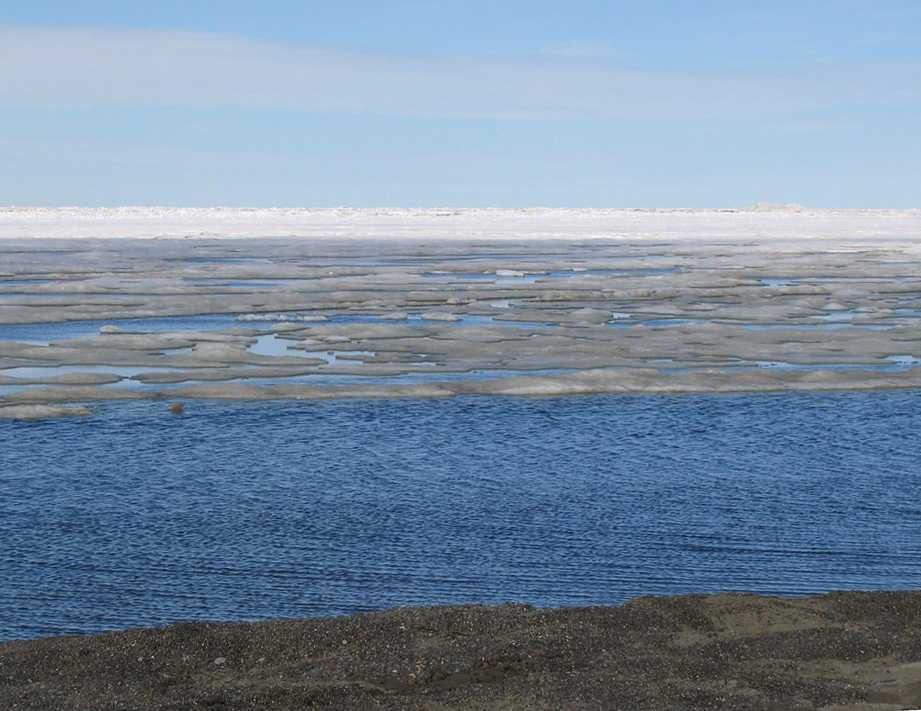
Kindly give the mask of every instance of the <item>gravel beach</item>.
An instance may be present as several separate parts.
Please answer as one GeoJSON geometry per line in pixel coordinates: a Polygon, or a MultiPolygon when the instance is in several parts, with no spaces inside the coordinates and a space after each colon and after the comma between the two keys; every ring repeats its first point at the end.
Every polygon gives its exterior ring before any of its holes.
{"type": "Polygon", "coordinates": [[[921,592],[839,592],[799,599],[724,594],[637,598],[617,607],[538,609],[517,605],[406,608],[346,617],[228,624],[192,623],[87,636],[9,642],[0,645],[0,708],[7,709],[360,709],[613,709],[864,710],[888,711],[921,707],[921,592]]]}

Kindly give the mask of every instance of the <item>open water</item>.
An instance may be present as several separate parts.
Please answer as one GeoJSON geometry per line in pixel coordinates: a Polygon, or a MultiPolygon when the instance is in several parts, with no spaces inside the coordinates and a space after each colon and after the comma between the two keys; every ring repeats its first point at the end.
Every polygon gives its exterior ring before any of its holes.
{"type": "Polygon", "coordinates": [[[0,423],[0,640],[97,631],[197,619],[232,620],[339,614],[404,605],[516,601],[540,606],[614,604],[639,595],[735,590],[796,596],[839,588],[906,589],[921,587],[921,392],[523,398],[187,404],[185,416],[172,416],[164,402],[102,404],[93,418],[0,423]]]}

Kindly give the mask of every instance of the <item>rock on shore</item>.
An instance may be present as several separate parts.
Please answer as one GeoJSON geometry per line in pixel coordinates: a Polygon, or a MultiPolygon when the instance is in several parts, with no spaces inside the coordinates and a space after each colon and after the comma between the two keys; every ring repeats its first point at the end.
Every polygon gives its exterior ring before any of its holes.
{"type": "Polygon", "coordinates": [[[347,617],[229,624],[191,623],[83,637],[61,637],[0,644],[0,708],[7,709],[350,709],[503,709],[602,709],[891,710],[921,707],[921,592],[846,592],[801,599],[732,595],[638,598],[618,607],[538,609],[517,605],[407,608],[347,617]]]}

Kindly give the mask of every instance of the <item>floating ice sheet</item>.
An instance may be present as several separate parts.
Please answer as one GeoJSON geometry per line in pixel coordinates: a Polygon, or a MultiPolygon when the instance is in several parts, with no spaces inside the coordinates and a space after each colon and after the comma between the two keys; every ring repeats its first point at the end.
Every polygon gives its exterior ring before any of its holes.
{"type": "MultiPolygon", "coordinates": [[[[123,235],[184,219],[196,227],[187,240],[2,240],[3,214],[0,210],[0,245],[6,277],[0,279],[0,344],[0,374],[18,368],[44,368],[49,377],[69,376],[73,370],[135,379],[95,386],[107,392],[132,387],[148,396],[179,381],[202,383],[198,392],[227,393],[218,380],[267,383],[263,389],[235,387],[234,392],[285,397],[319,392],[285,390],[329,376],[351,393],[365,392],[359,378],[373,378],[373,392],[415,393],[448,394],[458,391],[540,393],[622,390],[684,391],[698,389],[901,387],[913,385],[921,351],[921,213],[747,213],[675,211],[460,211],[443,215],[420,211],[237,212],[164,210],[155,221],[144,211],[61,211],[9,212],[10,221],[37,219],[36,235],[55,219],[65,235],[69,225],[91,225],[99,236],[108,228],[94,219],[108,214],[123,235]],[[273,240],[247,237],[245,226],[272,217],[251,234],[286,234],[273,240]],[[197,238],[205,230],[227,238],[197,238]]],[[[92,388],[41,383],[42,398],[93,396],[92,388]]]]}

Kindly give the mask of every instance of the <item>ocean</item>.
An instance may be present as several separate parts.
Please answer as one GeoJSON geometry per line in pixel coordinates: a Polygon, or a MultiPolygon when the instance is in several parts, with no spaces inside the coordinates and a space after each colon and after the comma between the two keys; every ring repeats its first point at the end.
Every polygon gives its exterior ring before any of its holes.
{"type": "Polygon", "coordinates": [[[191,620],[243,620],[344,614],[407,605],[518,602],[541,606],[617,604],[635,596],[733,591],[800,596],[835,589],[912,589],[921,586],[921,391],[895,390],[882,392],[774,393],[669,396],[615,395],[551,398],[464,397],[428,400],[395,399],[294,402],[187,402],[184,415],[173,415],[166,401],[101,403],[92,417],[0,424],[0,640],[102,631],[191,620]]]}

